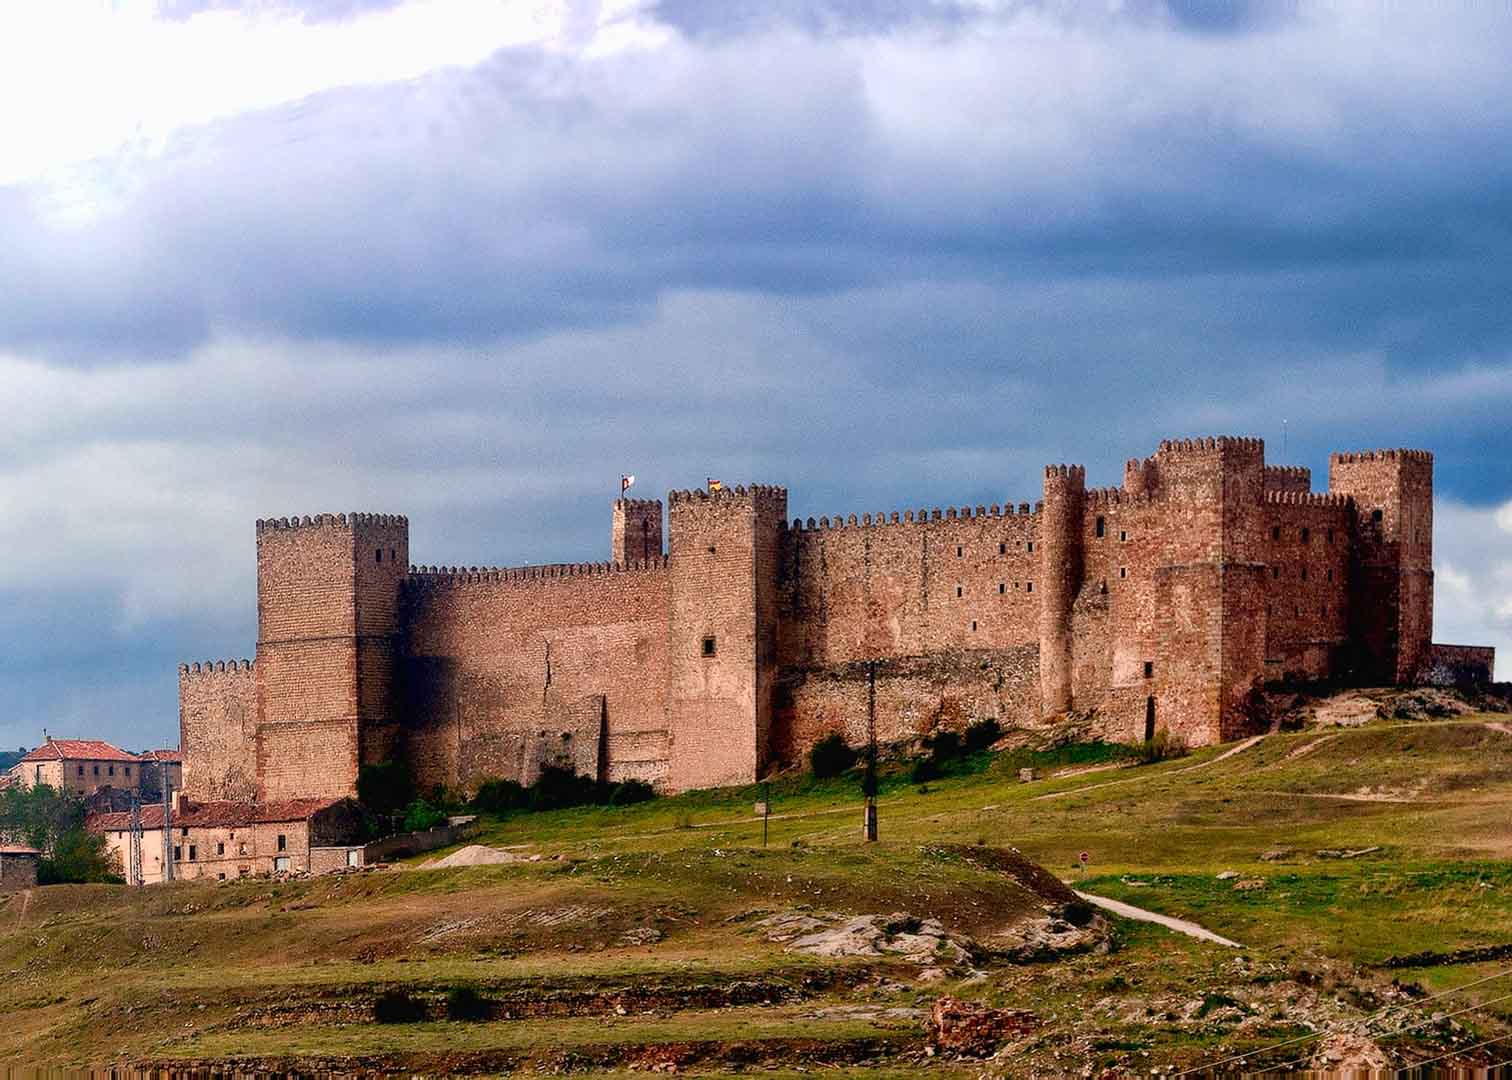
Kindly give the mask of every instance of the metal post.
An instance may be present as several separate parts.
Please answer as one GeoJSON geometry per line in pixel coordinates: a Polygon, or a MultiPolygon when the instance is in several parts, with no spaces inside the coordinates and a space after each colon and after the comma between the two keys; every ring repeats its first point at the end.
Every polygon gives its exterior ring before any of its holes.
{"type": "Polygon", "coordinates": [[[866,842],[875,842],[878,838],[877,808],[875,799],[877,787],[876,774],[877,747],[876,738],[875,695],[876,660],[868,661],[868,742],[863,784],[865,799],[863,836],[866,842]]]}
{"type": "Polygon", "coordinates": [[[763,781],[762,788],[763,814],[763,823],[762,846],[765,848],[768,842],[768,820],[770,816],[770,802],[769,783],[763,781]]]}
{"type": "Polygon", "coordinates": [[[172,853],[171,788],[167,773],[167,763],[159,761],[160,781],[163,798],[163,853],[162,857],[164,882],[173,881],[174,869],[172,853]]]}

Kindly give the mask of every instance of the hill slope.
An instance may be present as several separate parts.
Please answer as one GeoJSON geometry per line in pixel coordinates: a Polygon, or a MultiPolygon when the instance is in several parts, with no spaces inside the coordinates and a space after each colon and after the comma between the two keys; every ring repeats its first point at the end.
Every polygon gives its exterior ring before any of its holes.
{"type": "Polygon", "coordinates": [[[896,782],[880,801],[882,843],[862,846],[853,782],[776,784],[766,847],[750,806],[756,789],[702,792],[631,807],[578,809],[490,822],[482,839],[521,856],[508,865],[376,872],[298,881],[38,889],[0,904],[1,1054],[46,1063],[235,1061],[249,1067],[455,1071],[676,1066],[692,1072],[756,1063],[871,1075],[977,1075],[980,1069],[938,1052],[928,1013],[942,993],[1016,1012],[994,1014],[1018,1075],[1064,1075],[1073,1064],[1121,1076],[1173,1064],[1192,1066],[1295,1037],[1309,1040],[1251,1060],[1278,1063],[1333,1046],[1315,1028],[1348,1024],[1400,1064],[1478,1040],[1453,1025],[1499,1035],[1509,1002],[1393,1035],[1405,1022],[1512,994],[1512,977],[1418,1007],[1412,999],[1512,968],[1512,736],[1491,716],[1280,735],[1153,765],[1067,764],[1075,774],[1019,783],[1023,755],[976,759],[964,775],[919,787],[896,782]],[[1143,923],[1101,924],[1013,848],[1090,892],[1196,922],[1246,946],[1240,953],[1143,923]],[[376,1002],[393,989],[412,995],[424,1019],[399,1025],[373,1022],[376,1002]],[[466,1006],[471,990],[486,1021],[447,1020],[447,995],[466,1006]]]}

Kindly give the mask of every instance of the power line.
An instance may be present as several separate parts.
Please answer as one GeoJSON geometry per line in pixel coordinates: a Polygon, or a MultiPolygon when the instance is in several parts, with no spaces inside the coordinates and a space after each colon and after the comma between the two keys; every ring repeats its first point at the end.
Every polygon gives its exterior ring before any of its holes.
{"type": "MultiPolygon", "coordinates": [[[[1512,994],[1504,994],[1487,1001],[1458,1009],[1453,1012],[1446,1012],[1441,1016],[1430,1016],[1406,1027],[1401,1027],[1393,1032],[1384,1033],[1380,1038],[1389,1039],[1395,1035],[1402,1035],[1433,1024],[1438,1024],[1455,1016],[1463,1016],[1468,1012],[1474,1012],[1478,1009],[1484,1009],[1492,1004],[1512,998],[1512,994]]],[[[1268,1066],[1273,1069],[1284,1069],[1304,1062],[1308,1057],[1304,1053],[1302,1057],[1295,1057],[1288,1062],[1283,1062],[1279,1065],[1268,1066]]],[[[1370,1019],[1366,1020],[1362,1027],[1370,1025],[1370,1019]]]]}
{"type": "MultiPolygon", "coordinates": [[[[1172,1080],[1206,1071],[1225,1064],[1241,1061],[1285,1047],[1298,1044],[1343,1030],[1340,1025],[1333,1028],[1321,1030],[1242,1053],[1236,1054],[1195,1068],[1172,1074],[1172,1080]]],[[[1402,1002],[1386,1006],[1367,1016],[1363,1022],[1367,1024],[1395,1009],[1420,1006],[1512,974],[1512,967],[1491,975],[1427,997],[1408,1002],[1402,1002]]]]}
{"type": "MultiPolygon", "coordinates": [[[[1437,1056],[1413,1063],[1394,1072],[1402,1072],[1411,1073],[1422,1067],[1448,1058],[1467,1053],[1486,1046],[1512,1039],[1512,1034],[1508,1034],[1446,1052],[1437,1056]]],[[[1512,1063],[1512,1058],[1507,1060],[1512,1063]]],[[[1494,1064],[1491,1068],[1498,1067],[1494,1064]]],[[[1506,1064],[1507,1062],[1497,1064],[1506,1064]]]]}

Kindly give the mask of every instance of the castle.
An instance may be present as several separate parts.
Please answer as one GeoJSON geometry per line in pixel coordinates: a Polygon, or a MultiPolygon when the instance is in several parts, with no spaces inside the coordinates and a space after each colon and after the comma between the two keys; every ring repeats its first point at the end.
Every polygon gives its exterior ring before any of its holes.
{"type": "Polygon", "coordinates": [[[1121,488],[1088,490],[1082,466],[1047,467],[1040,502],[788,520],[788,492],[776,486],[674,492],[663,502],[622,499],[613,504],[610,561],[503,569],[411,566],[406,517],[360,513],[260,520],[256,525],[258,630],[256,659],[180,666],[180,713],[186,796],[262,802],[347,795],[361,765],[405,757],[422,785],[467,786],[489,776],[529,781],[549,762],[610,781],[641,779],[669,791],[754,781],[773,763],[797,759],[824,732],[889,740],[992,716],[1006,727],[1038,726],[1078,713],[1104,738],[1136,742],[1164,729],[1194,745],[1235,738],[1251,730],[1253,690],[1272,680],[1337,678],[1375,685],[1491,674],[1491,649],[1432,645],[1432,455],[1415,449],[1332,454],[1326,493],[1313,493],[1307,468],[1267,466],[1260,439],[1225,437],[1163,442],[1152,457],[1127,462],[1121,488]]]}

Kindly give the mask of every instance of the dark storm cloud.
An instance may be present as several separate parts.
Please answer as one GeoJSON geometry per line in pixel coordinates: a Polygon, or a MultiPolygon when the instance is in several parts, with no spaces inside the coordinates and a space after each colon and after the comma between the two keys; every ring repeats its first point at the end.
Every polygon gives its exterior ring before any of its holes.
{"type": "Polygon", "coordinates": [[[1441,535],[1452,628],[1512,642],[1512,574],[1497,508],[1512,499],[1512,311],[1503,299],[1512,276],[1512,141],[1504,111],[1512,21],[1468,7],[1457,21],[1273,5],[1131,4],[1110,17],[1073,4],[688,4],[666,0],[655,15],[675,32],[657,49],[598,55],[511,48],[473,69],[336,92],[181,134],[166,153],[79,169],[75,185],[0,189],[0,383],[8,397],[0,441],[0,643],[16,661],[0,678],[19,719],[0,718],[0,746],[65,722],[129,742],[172,741],[176,662],[249,652],[254,634],[251,523],[258,516],[364,509],[409,513],[416,561],[465,565],[601,558],[618,472],[635,471],[650,496],[712,476],[790,484],[794,516],[1034,500],[1045,461],[1082,461],[1100,485],[1165,435],[1262,434],[1272,456],[1310,464],[1321,487],[1329,450],[1405,444],[1435,448],[1444,515],[1482,542],[1441,535]]]}

